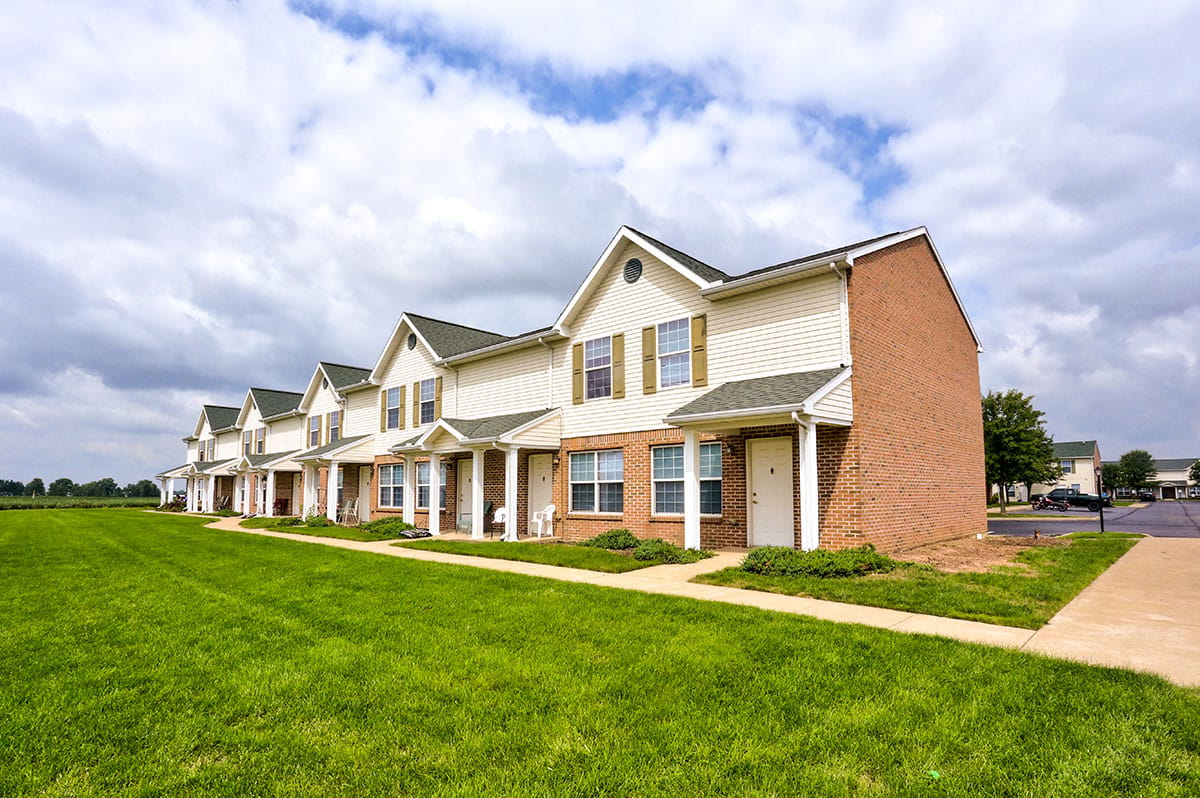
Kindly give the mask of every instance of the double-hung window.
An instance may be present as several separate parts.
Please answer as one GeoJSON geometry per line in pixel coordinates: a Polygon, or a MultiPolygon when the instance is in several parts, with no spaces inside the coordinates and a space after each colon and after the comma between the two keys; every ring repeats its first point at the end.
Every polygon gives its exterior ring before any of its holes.
{"type": "Polygon", "coordinates": [[[210,461],[214,461],[216,452],[216,442],[215,438],[210,438],[207,442],[207,459],[210,461]]]}
{"type": "Polygon", "coordinates": [[[420,398],[419,402],[420,422],[421,425],[432,423],[435,419],[436,380],[433,378],[420,381],[420,398]]]}
{"type": "Polygon", "coordinates": [[[243,434],[243,455],[249,455],[252,451],[252,446],[253,432],[247,429],[243,434]]]}
{"type": "Polygon", "coordinates": [[[197,458],[199,462],[204,462],[208,459],[206,458],[207,450],[206,441],[199,441],[197,448],[197,458]]]}
{"type": "Polygon", "coordinates": [[[341,415],[340,411],[331,411],[329,414],[329,443],[333,443],[341,440],[340,431],[340,427],[341,415]]]}
{"type": "Polygon", "coordinates": [[[255,453],[260,455],[265,453],[265,435],[266,431],[265,427],[260,427],[255,434],[255,453]]]}
{"type": "Polygon", "coordinates": [[[623,513],[623,450],[606,450],[604,451],[570,453],[571,510],[579,512],[623,513]]]}
{"type": "Polygon", "coordinates": [[[659,387],[663,388],[691,384],[690,366],[690,320],[685,318],[657,324],[657,348],[659,372],[659,387]]]}
{"type": "Polygon", "coordinates": [[[1065,474],[1074,473],[1074,461],[1069,459],[1065,459],[1060,461],[1061,470],[1065,474]]]}
{"type": "Polygon", "coordinates": [[[386,390],[386,429],[398,429],[400,422],[400,391],[399,387],[393,387],[386,390]]]}
{"type": "Polygon", "coordinates": [[[381,465],[379,469],[379,507],[403,508],[404,464],[395,464],[393,465],[381,465]]]}
{"type": "MultiPolygon", "coordinates": [[[[684,510],[684,454],[682,445],[652,447],[653,514],[682,514],[684,510]]],[[[714,442],[700,444],[699,461],[700,495],[700,513],[707,515],[721,514],[722,489],[721,443],[714,442]]]]}
{"type": "Polygon", "coordinates": [[[610,335],[585,342],[583,347],[585,396],[587,400],[612,396],[612,340],[610,335]]]}
{"type": "Polygon", "coordinates": [[[321,420],[320,416],[309,416],[308,443],[309,447],[318,447],[321,443],[321,420]]]}
{"type": "MultiPolygon", "coordinates": [[[[430,465],[429,461],[417,462],[417,497],[416,508],[421,509],[428,509],[430,494],[430,465]]],[[[443,461],[440,465],[439,484],[439,507],[444,509],[446,505],[446,488],[447,466],[443,461]]]]}

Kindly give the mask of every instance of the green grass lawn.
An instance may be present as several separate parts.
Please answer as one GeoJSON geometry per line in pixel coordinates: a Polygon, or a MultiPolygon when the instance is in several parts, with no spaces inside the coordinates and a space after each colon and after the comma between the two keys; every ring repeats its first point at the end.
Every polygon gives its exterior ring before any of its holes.
{"type": "Polygon", "coordinates": [[[621,573],[661,564],[655,561],[638,561],[629,556],[602,549],[562,544],[458,541],[423,539],[418,541],[396,543],[396,545],[410,548],[481,557],[529,562],[610,573],[621,573]]]}
{"type": "Polygon", "coordinates": [[[269,518],[262,516],[241,520],[238,525],[250,529],[264,529],[302,535],[368,542],[373,541],[396,540],[395,536],[379,534],[353,527],[348,527],[336,525],[324,527],[308,527],[303,525],[293,526],[279,525],[279,518],[269,518]]]}
{"type": "Polygon", "coordinates": [[[749,573],[734,567],[698,576],[691,581],[887,608],[1033,629],[1040,628],[1062,607],[1137,542],[1140,536],[1121,533],[1083,533],[1063,537],[1074,541],[1070,547],[1030,548],[1015,557],[1016,566],[998,566],[985,573],[945,573],[922,567],[903,567],[889,573],[834,579],[800,576],[771,576],[749,573]]]}
{"type": "Polygon", "coordinates": [[[121,511],[0,513],[0,795],[101,796],[151,795],[347,796],[869,795],[1194,795],[1200,793],[1200,691],[1179,689],[1153,677],[1050,660],[1016,652],[724,605],[367,554],[201,527],[204,519],[121,511]]]}
{"type": "Polygon", "coordinates": [[[0,510],[15,509],[51,509],[74,508],[158,507],[160,503],[160,497],[91,497],[49,496],[41,495],[36,497],[8,496],[0,496],[0,510]]]}

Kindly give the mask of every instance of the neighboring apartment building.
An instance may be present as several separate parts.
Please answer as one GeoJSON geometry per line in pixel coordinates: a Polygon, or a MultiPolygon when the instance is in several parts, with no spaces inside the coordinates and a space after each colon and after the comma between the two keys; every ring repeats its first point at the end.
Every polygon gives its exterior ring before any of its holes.
{"type": "MultiPolygon", "coordinates": [[[[871,542],[883,550],[984,531],[982,432],[976,337],[925,228],[916,228],[734,276],[628,227],[622,227],[552,325],[512,337],[404,312],[371,369],[320,364],[296,408],[305,420],[303,445],[273,465],[300,471],[290,490],[303,512],[329,514],[357,500],[360,517],[398,516],[436,532],[461,527],[482,538],[494,508],[510,510],[502,527],[510,538],[527,531],[532,514],[553,505],[553,531],[568,539],[582,539],[616,527],[694,547],[765,545],[839,548],[871,542]]],[[[280,482],[263,480],[255,415],[244,405],[232,428],[243,448],[232,470],[249,478],[234,489],[241,506],[274,513],[280,482]]],[[[188,465],[167,473],[205,484],[214,466],[197,463],[190,438],[188,465]]]]}
{"type": "Polygon", "coordinates": [[[1155,480],[1157,484],[1152,488],[1158,499],[1191,499],[1200,498],[1200,485],[1190,479],[1190,469],[1198,458],[1177,458],[1153,460],[1157,473],[1155,480]]]}
{"type": "Polygon", "coordinates": [[[1101,458],[1097,440],[1079,441],[1053,442],[1053,460],[1063,470],[1060,478],[1053,484],[1033,484],[1029,495],[1044,495],[1057,488],[1063,488],[1085,494],[1097,494],[1097,472],[1101,467],[1101,458]]]}

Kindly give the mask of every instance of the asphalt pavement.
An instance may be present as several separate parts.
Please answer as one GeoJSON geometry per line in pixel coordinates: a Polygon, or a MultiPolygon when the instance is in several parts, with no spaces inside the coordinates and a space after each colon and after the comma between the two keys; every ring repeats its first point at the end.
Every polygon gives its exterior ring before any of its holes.
{"type": "MultiPolygon", "coordinates": [[[[1105,531],[1128,532],[1163,538],[1200,538],[1200,502],[1188,501],[1160,501],[1126,507],[1108,508],[1104,510],[1105,531]]],[[[1100,531],[1099,514],[1072,509],[1064,513],[1050,511],[1033,518],[1003,519],[994,515],[988,518],[988,533],[1009,536],[1032,536],[1035,530],[1046,536],[1053,536],[1082,531],[1100,531]]],[[[1021,514],[1025,515],[1030,511],[1022,509],[1021,514]]]]}

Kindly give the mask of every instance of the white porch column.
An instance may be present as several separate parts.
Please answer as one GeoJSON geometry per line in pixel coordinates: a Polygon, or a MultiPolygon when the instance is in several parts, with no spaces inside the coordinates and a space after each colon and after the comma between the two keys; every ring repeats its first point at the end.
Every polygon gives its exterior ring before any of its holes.
{"type": "Polygon", "coordinates": [[[206,479],[205,498],[203,512],[213,512],[215,504],[215,491],[216,475],[208,475],[206,479]]]}
{"type": "Polygon", "coordinates": [[[436,536],[440,535],[440,515],[441,511],[440,490],[440,472],[441,458],[435,453],[431,453],[429,461],[429,501],[428,530],[430,534],[436,536]]]}
{"type": "Polygon", "coordinates": [[[305,462],[303,466],[302,476],[303,482],[303,506],[300,514],[302,518],[307,518],[308,516],[316,514],[317,490],[317,468],[305,462]]]}
{"type": "Polygon", "coordinates": [[[484,449],[474,449],[472,453],[471,538],[481,540],[484,536],[484,449]]]}
{"type": "Polygon", "coordinates": [[[235,512],[242,513],[246,511],[243,506],[242,496],[247,484],[247,476],[244,474],[234,474],[234,482],[232,502],[232,508],[235,512]]]}
{"type": "Polygon", "coordinates": [[[684,477],[683,481],[684,495],[684,548],[689,549],[699,549],[701,545],[700,520],[699,433],[691,430],[684,430],[683,455],[684,477]]]}
{"type": "Polygon", "coordinates": [[[410,455],[405,454],[403,458],[403,504],[402,517],[403,521],[409,524],[414,524],[415,520],[416,486],[416,468],[415,459],[410,455]]]}
{"type": "Polygon", "coordinates": [[[274,469],[267,471],[266,482],[266,486],[265,507],[259,509],[266,517],[273,517],[276,487],[276,473],[274,469]]]}
{"type": "Polygon", "coordinates": [[[506,511],[505,528],[502,540],[512,542],[518,542],[518,511],[518,485],[519,447],[513,446],[506,452],[505,471],[505,485],[504,498],[506,511]]]}
{"type": "Polygon", "coordinates": [[[799,437],[798,441],[799,453],[801,499],[801,549],[807,551],[819,548],[819,525],[817,463],[817,428],[814,421],[802,421],[799,425],[799,437]]]}
{"type": "Polygon", "coordinates": [[[196,504],[197,482],[194,476],[185,478],[186,498],[186,511],[190,513],[196,512],[196,504]]]}
{"type": "Polygon", "coordinates": [[[340,466],[336,460],[331,460],[328,467],[327,488],[327,501],[326,516],[332,521],[336,522],[338,515],[338,491],[337,489],[340,466]]]}
{"type": "Polygon", "coordinates": [[[167,477],[160,479],[160,506],[168,503],[170,496],[169,497],[170,492],[168,486],[170,481],[167,477]]]}

